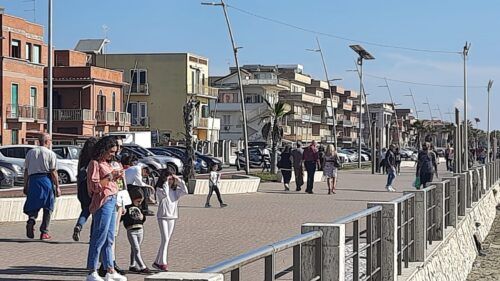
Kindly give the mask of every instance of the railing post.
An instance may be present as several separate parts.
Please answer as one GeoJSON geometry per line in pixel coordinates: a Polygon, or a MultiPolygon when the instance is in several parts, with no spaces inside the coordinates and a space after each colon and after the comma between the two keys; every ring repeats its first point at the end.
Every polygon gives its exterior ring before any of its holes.
{"type": "Polygon", "coordinates": [[[473,172],[472,170],[468,170],[467,172],[466,170],[467,175],[467,179],[465,187],[466,201],[466,208],[471,208],[472,204],[473,185],[473,172]]]}
{"type": "MultiPolygon", "coordinates": [[[[322,258],[321,267],[322,268],[321,277],[321,281],[328,281],[345,280],[345,224],[321,223],[304,223],[301,229],[302,233],[321,230],[323,234],[321,240],[321,254],[322,258]]],[[[314,272],[316,267],[314,264],[315,253],[311,243],[304,243],[302,251],[302,273],[301,271],[302,280],[309,280],[315,276],[314,272]]]]}
{"type": "Polygon", "coordinates": [[[479,201],[480,180],[479,169],[479,168],[476,168],[471,170],[472,176],[472,202],[476,202],[479,201]]]}
{"type": "Polygon", "coordinates": [[[456,228],[458,217],[458,192],[459,176],[454,176],[452,177],[446,177],[442,179],[444,180],[448,180],[450,184],[449,187],[449,213],[450,211],[449,219],[449,223],[448,225],[453,227],[456,228]]]}
{"type": "Polygon", "coordinates": [[[468,182],[468,173],[466,172],[462,173],[454,174],[459,177],[458,187],[459,191],[458,201],[459,203],[458,214],[460,216],[465,216],[466,206],[466,193],[468,182]]]}
{"type": "Polygon", "coordinates": [[[479,195],[481,199],[482,195],[486,193],[487,185],[487,178],[486,169],[486,165],[482,165],[480,168],[480,179],[481,187],[479,195]]]}
{"type": "Polygon", "coordinates": [[[433,182],[430,184],[435,186],[434,197],[434,202],[435,206],[434,211],[434,218],[435,226],[433,230],[432,235],[433,241],[442,241],[444,237],[445,221],[445,181],[439,182],[433,182]]]}
{"type": "MultiPolygon", "coordinates": [[[[402,239],[402,237],[398,237],[397,215],[400,210],[398,210],[398,203],[390,202],[369,202],[367,208],[378,206],[382,206],[382,211],[381,234],[382,238],[381,243],[381,280],[397,280],[397,271],[398,239],[402,239]]],[[[370,264],[368,260],[366,264],[370,264]]]]}
{"type": "Polygon", "coordinates": [[[427,240],[427,210],[426,201],[427,191],[424,189],[421,190],[405,191],[404,194],[414,193],[415,202],[415,235],[414,239],[415,249],[415,261],[425,261],[425,252],[427,240]]]}

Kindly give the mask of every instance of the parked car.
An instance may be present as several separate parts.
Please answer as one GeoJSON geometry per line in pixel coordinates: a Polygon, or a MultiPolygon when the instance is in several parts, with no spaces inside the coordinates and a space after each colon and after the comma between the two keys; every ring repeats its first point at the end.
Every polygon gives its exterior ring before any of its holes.
{"type": "Polygon", "coordinates": [[[161,155],[157,155],[147,149],[135,144],[123,144],[123,149],[122,153],[130,153],[136,155],[139,159],[139,161],[149,166],[155,168],[155,170],[168,169],[175,174],[182,174],[183,170],[183,164],[181,160],[174,157],[161,155]]]}
{"type": "Polygon", "coordinates": [[[53,145],[52,149],[57,155],[61,156],[61,158],[65,159],[69,159],[78,160],[80,154],[81,148],[80,146],[72,145],[53,145]]]}
{"type": "MultiPolygon", "coordinates": [[[[222,170],[222,161],[218,159],[215,157],[208,155],[200,153],[202,152],[196,151],[195,152],[195,158],[199,158],[204,161],[205,161],[208,167],[211,167],[211,165],[216,164],[218,165],[218,171],[222,170]]],[[[172,146],[168,147],[163,147],[167,149],[172,148],[176,149],[182,152],[184,154],[182,155],[187,155],[187,151],[186,147],[180,146],[172,146]]]]}
{"type": "MultiPolygon", "coordinates": [[[[0,147],[0,160],[6,161],[20,166],[24,171],[24,164],[27,152],[37,146],[31,145],[8,145],[0,147]]],[[[60,156],[56,154],[57,156],[57,171],[59,176],[59,180],[61,184],[67,184],[72,182],[76,182],[77,170],[78,161],[74,159],[64,159],[60,156]]]]}
{"type": "Polygon", "coordinates": [[[0,160],[0,167],[3,168],[7,169],[13,172],[14,174],[14,184],[17,185],[21,185],[21,187],[24,183],[24,169],[19,165],[9,162],[0,160]]]}
{"type": "MultiPolygon", "coordinates": [[[[16,176],[16,173],[12,170],[7,168],[2,165],[2,164],[6,162],[0,161],[0,188],[10,188],[14,187],[15,180],[16,176]]],[[[9,164],[11,163],[6,163],[9,164]]]]}
{"type": "MultiPolygon", "coordinates": [[[[250,147],[248,148],[249,154],[249,164],[250,168],[257,168],[262,167],[263,164],[262,159],[262,147],[258,146],[253,146],[255,147],[250,147]]],[[[236,152],[237,159],[236,163],[236,167],[238,171],[242,168],[245,167],[245,156],[243,148],[242,150],[236,152]]],[[[277,149],[277,159],[278,163],[280,161],[281,151],[280,149],[277,149]]],[[[265,160],[270,161],[270,157],[265,160]]]]}
{"type": "MultiPolygon", "coordinates": [[[[186,160],[186,158],[182,152],[182,151],[174,149],[167,149],[164,147],[155,147],[153,148],[149,148],[150,151],[157,155],[161,155],[174,157],[179,159],[184,162],[183,163],[184,167],[186,164],[185,158],[186,160]]],[[[207,163],[200,158],[199,157],[195,157],[195,161],[193,162],[194,166],[195,172],[200,174],[209,172],[208,171],[208,167],[207,163]]]]}

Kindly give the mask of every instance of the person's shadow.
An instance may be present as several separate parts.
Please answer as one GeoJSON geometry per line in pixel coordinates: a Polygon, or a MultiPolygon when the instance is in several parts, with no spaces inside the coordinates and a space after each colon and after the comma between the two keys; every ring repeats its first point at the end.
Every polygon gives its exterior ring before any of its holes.
{"type": "Polygon", "coordinates": [[[49,277],[52,276],[63,276],[68,277],[72,280],[81,280],[87,274],[88,270],[83,268],[70,268],[66,267],[44,266],[14,266],[6,269],[0,269],[0,281],[5,280],[31,280],[44,281],[55,280],[49,277]],[[38,276],[42,277],[41,279],[37,278],[31,278],[21,277],[24,275],[38,276]],[[10,276],[20,276],[19,279],[10,276]],[[45,277],[45,279],[42,278],[45,277]]]}

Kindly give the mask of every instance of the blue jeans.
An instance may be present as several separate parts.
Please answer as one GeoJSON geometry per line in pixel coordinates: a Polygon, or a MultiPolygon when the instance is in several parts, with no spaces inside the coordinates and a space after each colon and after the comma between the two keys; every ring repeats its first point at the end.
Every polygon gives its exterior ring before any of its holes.
{"type": "Polygon", "coordinates": [[[314,180],[314,175],[316,171],[316,161],[305,161],[304,163],[307,173],[307,186],[306,191],[311,191],[313,190],[314,180]]]}
{"type": "Polygon", "coordinates": [[[92,227],[93,227],[91,235],[87,263],[87,270],[97,270],[100,255],[102,251],[102,261],[105,269],[114,268],[113,253],[113,245],[115,237],[116,213],[116,195],[114,195],[109,197],[102,207],[96,211],[93,215],[92,227]]]}
{"type": "Polygon", "coordinates": [[[85,224],[90,215],[90,212],[88,207],[84,208],[83,208],[81,212],[77,221],[77,226],[80,226],[81,229],[85,224]]]}
{"type": "Polygon", "coordinates": [[[396,172],[395,168],[392,167],[388,169],[388,173],[387,184],[386,186],[392,186],[392,184],[394,180],[396,177],[396,172]]]}

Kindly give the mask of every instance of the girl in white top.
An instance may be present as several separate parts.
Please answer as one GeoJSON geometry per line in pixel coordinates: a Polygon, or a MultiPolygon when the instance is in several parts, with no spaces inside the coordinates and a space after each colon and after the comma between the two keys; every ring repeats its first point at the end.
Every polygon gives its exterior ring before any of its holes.
{"type": "Polygon", "coordinates": [[[207,208],[211,207],[210,202],[211,197],[214,191],[215,191],[216,194],[221,208],[225,207],[228,205],[224,203],[223,203],[219,189],[220,183],[220,175],[221,174],[217,173],[218,165],[214,163],[211,167],[211,170],[209,180],[209,191],[206,202],[205,207],[207,208]]]}
{"type": "Polygon", "coordinates": [[[166,170],[163,170],[156,186],[156,194],[158,205],[157,218],[159,226],[161,238],[161,242],[155,262],[153,263],[153,267],[161,271],[168,271],[167,262],[168,245],[172,235],[176,219],[178,218],[178,202],[179,198],[189,193],[183,180],[166,170]]]}

